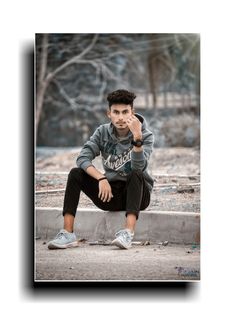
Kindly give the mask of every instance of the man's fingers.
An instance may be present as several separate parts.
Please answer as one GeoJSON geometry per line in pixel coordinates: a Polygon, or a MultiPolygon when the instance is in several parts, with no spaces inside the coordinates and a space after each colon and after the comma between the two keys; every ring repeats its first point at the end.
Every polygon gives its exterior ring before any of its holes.
{"type": "Polygon", "coordinates": [[[109,192],[107,192],[104,199],[104,202],[108,201],[109,197],[109,192]]]}
{"type": "Polygon", "coordinates": [[[107,202],[110,202],[111,198],[113,198],[113,196],[110,192],[109,195],[107,202]]]}
{"type": "Polygon", "coordinates": [[[106,199],[106,194],[104,192],[102,200],[104,203],[106,199]]]}
{"type": "Polygon", "coordinates": [[[104,192],[102,196],[101,200],[104,202],[106,198],[106,193],[104,192]]]}
{"type": "Polygon", "coordinates": [[[99,191],[98,197],[101,199],[103,195],[103,192],[100,188],[99,191]]]}
{"type": "Polygon", "coordinates": [[[104,196],[104,192],[101,190],[99,190],[99,192],[98,197],[102,200],[104,196]]]}
{"type": "Polygon", "coordinates": [[[99,187],[98,199],[99,197],[103,202],[107,202],[105,201],[109,202],[113,196],[112,193],[111,188],[105,187],[99,187]]]}
{"type": "Polygon", "coordinates": [[[111,192],[107,191],[104,191],[101,195],[100,199],[104,202],[107,202],[105,201],[109,202],[113,196],[111,192]]]}
{"type": "Polygon", "coordinates": [[[138,119],[134,116],[131,116],[131,117],[127,119],[131,121],[133,120],[135,120],[138,119]]]}
{"type": "Polygon", "coordinates": [[[100,200],[101,199],[104,203],[106,200],[108,195],[106,191],[103,191],[101,194],[100,200]]]}

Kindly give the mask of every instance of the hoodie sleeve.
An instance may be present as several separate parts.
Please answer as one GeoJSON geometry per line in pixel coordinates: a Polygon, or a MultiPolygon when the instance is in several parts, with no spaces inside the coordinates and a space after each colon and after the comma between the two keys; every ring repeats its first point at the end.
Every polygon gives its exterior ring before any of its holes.
{"type": "Polygon", "coordinates": [[[100,154],[100,144],[99,146],[101,133],[100,130],[100,128],[97,128],[94,133],[90,138],[84,145],[76,161],[77,166],[85,171],[89,166],[92,166],[92,160],[97,156],[100,154]]]}
{"type": "Polygon", "coordinates": [[[136,152],[132,151],[131,154],[131,168],[135,170],[138,170],[145,171],[148,165],[148,161],[153,149],[154,137],[152,133],[150,132],[143,140],[144,142],[143,147],[143,151],[140,152],[136,152]]]}

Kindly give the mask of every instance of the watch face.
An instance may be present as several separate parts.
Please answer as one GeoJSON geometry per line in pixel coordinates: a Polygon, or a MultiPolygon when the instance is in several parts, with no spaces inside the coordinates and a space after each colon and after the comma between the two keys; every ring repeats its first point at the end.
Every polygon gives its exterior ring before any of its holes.
{"type": "Polygon", "coordinates": [[[136,145],[137,147],[141,147],[142,145],[142,141],[138,140],[137,142],[136,140],[136,145]]]}
{"type": "Polygon", "coordinates": [[[137,147],[141,147],[143,145],[143,141],[142,140],[138,140],[136,141],[132,141],[131,143],[135,146],[137,147]]]}

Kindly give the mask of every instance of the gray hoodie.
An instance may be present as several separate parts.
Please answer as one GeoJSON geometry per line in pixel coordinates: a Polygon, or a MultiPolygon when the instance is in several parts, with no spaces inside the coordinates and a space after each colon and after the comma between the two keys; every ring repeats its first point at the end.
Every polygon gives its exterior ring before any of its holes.
{"type": "Polygon", "coordinates": [[[115,181],[119,180],[126,181],[127,176],[131,170],[139,170],[143,171],[145,179],[151,192],[154,181],[147,171],[148,161],[152,151],[154,139],[152,132],[147,129],[147,124],[143,116],[139,114],[134,114],[142,122],[142,132],[144,144],[143,145],[143,152],[134,152],[132,149],[133,145],[131,143],[133,136],[130,130],[126,138],[118,139],[115,132],[115,128],[112,123],[104,124],[98,127],[88,141],[84,145],[76,162],[77,166],[85,170],[92,165],[92,160],[101,153],[103,166],[108,181],[115,181]]]}

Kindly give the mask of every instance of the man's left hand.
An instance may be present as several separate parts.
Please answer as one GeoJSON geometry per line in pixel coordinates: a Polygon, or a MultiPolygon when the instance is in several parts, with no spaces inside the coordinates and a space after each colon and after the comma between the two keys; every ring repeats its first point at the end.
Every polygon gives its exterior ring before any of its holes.
{"type": "Polygon", "coordinates": [[[143,138],[142,137],[142,133],[141,128],[142,130],[142,124],[138,118],[134,115],[133,115],[129,118],[128,118],[126,122],[129,128],[133,135],[134,139],[134,140],[139,139],[143,138]]]}

